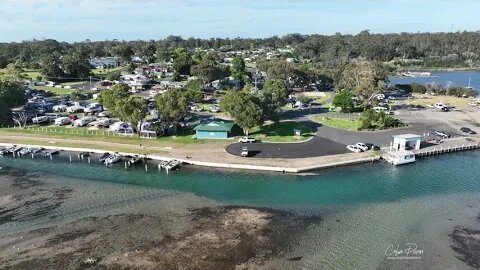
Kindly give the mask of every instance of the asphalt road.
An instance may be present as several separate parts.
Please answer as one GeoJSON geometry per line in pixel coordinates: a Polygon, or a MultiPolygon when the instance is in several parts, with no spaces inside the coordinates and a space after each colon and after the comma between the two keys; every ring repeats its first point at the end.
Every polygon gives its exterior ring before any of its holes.
{"type": "Polygon", "coordinates": [[[299,143],[263,143],[259,142],[255,143],[235,143],[227,146],[226,151],[231,154],[240,156],[243,147],[247,147],[249,151],[249,156],[259,158],[299,158],[314,157],[338,154],[349,153],[345,145],[334,141],[317,136],[307,142],[299,143]]]}

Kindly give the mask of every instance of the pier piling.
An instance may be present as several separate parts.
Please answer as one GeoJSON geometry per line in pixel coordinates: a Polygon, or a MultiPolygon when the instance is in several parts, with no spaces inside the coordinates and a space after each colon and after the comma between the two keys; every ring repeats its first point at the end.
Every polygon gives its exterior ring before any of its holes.
{"type": "Polygon", "coordinates": [[[90,164],[90,157],[87,157],[88,164],[90,164]]]}
{"type": "Polygon", "coordinates": [[[149,165],[145,164],[145,169],[146,173],[148,170],[148,166],[149,165]]]}
{"type": "Polygon", "coordinates": [[[70,164],[72,161],[72,157],[70,153],[69,158],[70,164]]]}

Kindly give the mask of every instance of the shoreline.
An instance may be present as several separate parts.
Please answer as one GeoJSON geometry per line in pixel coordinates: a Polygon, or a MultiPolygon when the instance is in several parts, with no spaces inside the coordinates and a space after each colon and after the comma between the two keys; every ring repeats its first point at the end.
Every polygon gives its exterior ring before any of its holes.
{"type": "MultiPolygon", "coordinates": [[[[206,167],[225,169],[235,169],[257,171],[265,171],[287,173],[292,173],[296,174],[325,169],[367,163],[373,163],[381,159],[380,155],[365,157],[352,157],[346,160],[320,163],[316,165],[303,166],[299,167],[288,166],[259,165],[255,165],[243,163],[227,163],[203,161],[197,160],[163,156],[152,154],[147,155],[136,153],[116,152],[123,156],[138,156],[157,161],[166,161],[177,160],[184,164],[206,167]]],[[[36,144],[23,144],[1,143],[0,141],[0,146],[9,146],[16,145],[26,147],[41,147],[48,150],[58,149],[63,151],[76,153],[85,152],[100,154],[102,154],[109,151],[99,149],[89,148],[61,147],[36,144]]],[[[330,157],[335,157],[339,155],[333,155],[330,157]]]]}

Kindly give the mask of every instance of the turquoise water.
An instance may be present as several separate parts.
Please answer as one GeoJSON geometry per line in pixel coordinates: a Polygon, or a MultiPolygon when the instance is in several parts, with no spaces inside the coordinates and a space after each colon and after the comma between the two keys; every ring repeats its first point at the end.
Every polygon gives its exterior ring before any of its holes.
{"type": "Polygon", "coordinates": [[[317,174],[304,176],[287,174],[243,172],[236,172],[185,167],[168,175],[158,171],[152,163],[149,171],[145,172],[142,168],[125,170],[120,165],[110,168],[97,164],[88,164],[77,161],[68,163],[65,157],[58,157],[53,162],[40,157],[34,160],[27,158],[14,159],[10,157],[0,157],[0,166],[17,168],[35,172],[42,172],[75,178],[145,186],[193,193],[220,201],[226,204],[234,204],[259,206],[305,208],[323,206],[345,206],[363,203],[375,203],[390,202],[434,195],[480,191],[480,152],[474,151],[440,156],[420,160],[413,164],[397,167],[382,163],[361,165],[353,167],[344,167],[325,171],[321,171],[317,174]]]}

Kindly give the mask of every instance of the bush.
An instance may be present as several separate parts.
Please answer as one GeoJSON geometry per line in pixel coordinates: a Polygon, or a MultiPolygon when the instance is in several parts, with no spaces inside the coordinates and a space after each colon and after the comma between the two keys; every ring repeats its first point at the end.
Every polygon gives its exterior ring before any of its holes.
{"type": "Polygon", "coordinates": [[[412,92],[421,94],[425,94],[427,92],[427,88],[423,85],[418,83],[412,83],[411,86],[412,92]]]}
{"type": "Polygon", "coordinates": [[[385,129],[389,128],[398,127],[402,125],[402,124],[399,120],[387,115],[383,112],[378,113],[371,109],[366,109],[362,114],[360,121],[360,125],[359,130],[366,130],[385,129]]]}

